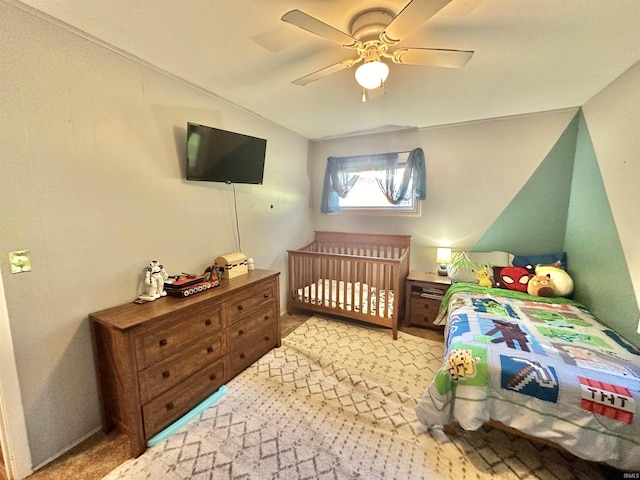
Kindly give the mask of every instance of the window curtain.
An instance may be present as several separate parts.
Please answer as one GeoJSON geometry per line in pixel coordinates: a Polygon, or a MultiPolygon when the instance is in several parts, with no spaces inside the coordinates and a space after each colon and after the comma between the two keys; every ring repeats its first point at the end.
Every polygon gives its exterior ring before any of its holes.
{"type": "Polygon", "coordinates": [[[426,171],[423,151],[419,147],[410,152],[405,165],[400,167],[397,160],[393,163],[389,162],[385,169],[379,172],[376,179],[378,184],[388,201],[393,205],[397,205],[402,201],[409,198],[415,194],[418,200],[424,200],[426,197],[426,171]],[[400,175],[402,172],[402,179],[399,185],[395,181],[400,175]],[[412,177],[413,179],[413,184],[411,189],[409,189],[412,177]]]}
{"type": "Polygon", "coordinates": [[[380,187],[392,204],[396,205],[403,199],[415,193],[418,200],[424,200],[426,196],[426,172],[424,154],[421,148],[416,148],[409,153],[402,182],[397,188],[394,184],[393,177],[398,168],[398,154],[394,153],[364,156],[342,157],[328,157],[327,166],[325,173],[321,206],[321,213],[331,213],[340,210],[337,198],[345,198],[357,181],[359,172],[369,170],[374,170],[384,172],[378,183],[380,187]],[[412,176],[413,180],[412,189],[408,189],[412,176]]]}

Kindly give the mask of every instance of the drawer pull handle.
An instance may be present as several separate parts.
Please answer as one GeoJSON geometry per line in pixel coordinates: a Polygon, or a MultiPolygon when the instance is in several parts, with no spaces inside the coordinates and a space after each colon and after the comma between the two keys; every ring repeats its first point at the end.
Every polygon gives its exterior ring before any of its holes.
{"type": "Polygon", "coordinates": [[[244,353],[240,353],[239,357],[242,359],[246,358],[245,357],[245,354],[244,353]]]}
{"type": "Polygon", "coordinates": [[[270,293],[266,293],[262,296],[266,299],[268,299],[270,295],[268,294],[270,293]]]}
{"type": "Polygon", "coordinates": [[[159,342],[159,346],[162,347],[162,346],[166,346],[168,342],[167,343],[167,339],[161,339],[159,342]]]}
{"type": "Polygon", "coordinates": [[[244,334],[244,330],[242,329],[241,328],[238,332],[239,335],[243,335],[244,334]]]}
{"type": "Polygon", "coordinates": [[[269,341],[270,339],[271,338],[267,335],[264,337],[265,341],[269,341]]]}
{"type": "Polygon", "coordinates": [[[213,346],[208,346],[207,349],[207,353],[212,353],[214,350],[213,346]]]}
{"type": "Polygon", "coordinates": [[[210,326],[212,323],[213,322],[209,319],[208,319],[204,321],[205,325],[206,326],[210,326]]]}
{"type": "Polygon", "coordinates": [[[243,306],[241,304],[237,306],[238,311],[239,311],[243,310],[243,306]]]}
{"type": "Polygon", "coordinates": [[[209,377],[210,379],[211,380],[215,380],[216,378],[216,373],[212,373],[212,375],[211,373],[209,377]]]}
{"type": "Polygon", "coordinates": [[[168,370],[162,372],[162,378],[166,378],[165,379],[170,377],[170,371],[168,370]]]}
{"type": "Polygon", "coordinates": [[[166,404],[166,410],[169,411],[173,409],[174,408],[174,404],[171,402],[170,402],[166,404]]]}
{"type": "Polygon", "coordinates": [[[270,315],[268,314],[267,313],[264,317],[265,320],[269,320],[270,319],[270,315]]]}

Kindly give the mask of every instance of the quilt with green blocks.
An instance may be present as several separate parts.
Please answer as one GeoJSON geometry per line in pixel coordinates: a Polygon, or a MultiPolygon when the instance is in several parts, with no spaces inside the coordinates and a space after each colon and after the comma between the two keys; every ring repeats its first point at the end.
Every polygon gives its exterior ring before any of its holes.
{"type": "Polygon", "coordinates": [[[528,434],[554,441],[581,458],[608,463],[622,469],[640,470],[640,351],[601,323],[581,305],[566,299],[548,300],[521,294],[514,298],[504,296],[505,290],[469,288],[462,285],[454,287],[443,303],[442,317],[446,319],[445,357],[441,368],[417,404],[416,412],[421,422],[430,428],[457,422],[463,429],[474,430],[492,418],[528,434]]]}

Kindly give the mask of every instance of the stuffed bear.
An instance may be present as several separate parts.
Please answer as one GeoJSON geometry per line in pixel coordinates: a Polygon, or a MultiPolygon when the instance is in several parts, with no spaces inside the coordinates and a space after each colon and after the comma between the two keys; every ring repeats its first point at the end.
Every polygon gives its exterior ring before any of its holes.
{"type": "Polygon", "coordinates": [[[548,276],[553,282],[555,292],[555,296],[561,297],[565,297],[569,295],[573,292],[574,286],[573,280],[565,270],[549,265],[537,265],[535,271],[537,275],[541,275],[548,276]]]}
{"type": "Polygon", "coordinates": [[[529,281],[527,285],[527,293],[532,296],[551,297],[555,297],[556,295],[553,281],[551,277],[547,275],[534,275],[529,281]]]}

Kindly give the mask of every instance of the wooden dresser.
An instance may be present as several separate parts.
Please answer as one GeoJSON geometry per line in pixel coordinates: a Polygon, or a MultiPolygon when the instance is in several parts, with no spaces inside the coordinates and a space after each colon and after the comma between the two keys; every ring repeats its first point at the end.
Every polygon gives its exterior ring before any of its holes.
{"type": "Polygon", "coordinates": [[[272,348],[280,346],[279,272],[256,270],[229,280],[222,280],[219,286],[186,298],[166,297],[144,304],[131,303],[89,314],[102,401],[103,427],[106,432],[115,426],[129,435],[132,456],[138,457],[146,449],[146,441],[186,413],[272,348]]]}
{"type": "Polygon", "coordinates": [[[418,271],[411,271],[406,279],[406,317],[410,326],[415,326],[437,329],[441,329],[444,327],[434,325],[440,306],[442,300],[451,283],[449,277],[418,271]]]}

